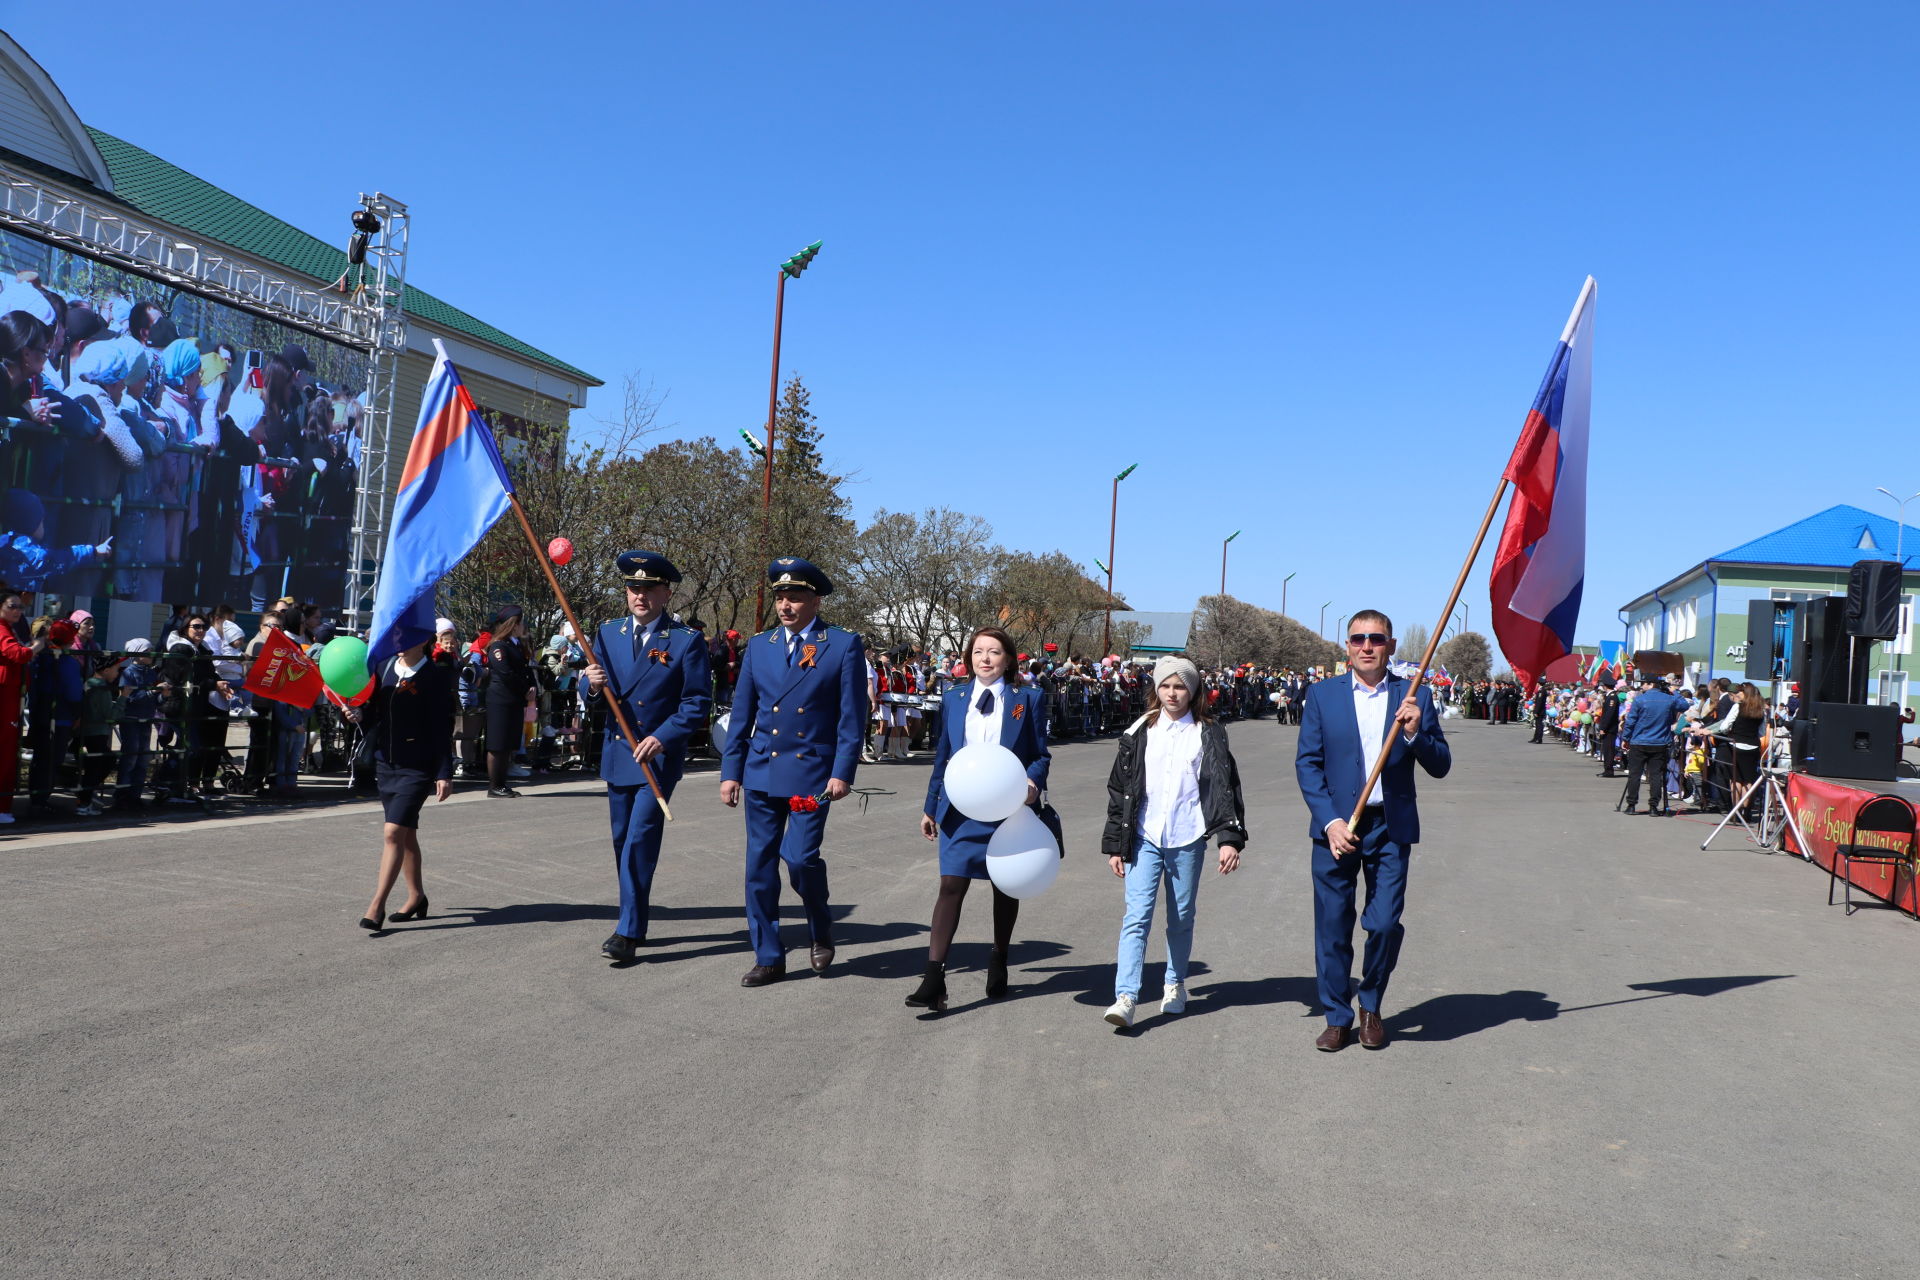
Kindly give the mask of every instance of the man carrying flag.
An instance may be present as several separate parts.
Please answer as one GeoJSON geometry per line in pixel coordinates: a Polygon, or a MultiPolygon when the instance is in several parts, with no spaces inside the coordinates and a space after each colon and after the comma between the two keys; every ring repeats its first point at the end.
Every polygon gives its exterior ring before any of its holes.
{"type": "Polygon", "coordinates": [[[1548,664],[1570,653],[1583,590],[1588,440],[1595,281],[1587,277],[1503,475],[1515,488],[1490,575],[1493,625],[1501,649],[1521,681],[1531,690],[1548,664]]]}

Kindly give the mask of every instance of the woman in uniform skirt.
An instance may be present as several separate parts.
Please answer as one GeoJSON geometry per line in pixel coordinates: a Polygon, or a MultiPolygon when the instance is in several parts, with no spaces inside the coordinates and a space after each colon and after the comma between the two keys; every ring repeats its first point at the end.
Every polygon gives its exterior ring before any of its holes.
{"type": "MultiPolygon", "coordinates": [[[[943,701],[932,772],[921,822],[922,836],[939,842],[940,883],[932,918],[928,963],[919,987],[904,1000],[908,1007],[942,1010],[947,1006],[946,958],[971,881],[988,879],[986,860],[987,845],[997,825],[965,817],[948,802],[944,790],[945,769],[953,754],[969,744],[1000,744],[1015,752],[1028,776],[1027,804],[1036,806],[1046,785],[1050,761],[1044,696],[1038,689],[1022,686],[1011,638],[1000,628],[982,628],[971,637],[961,657],[969,678],[948,691],[943,701]]],[[[998,998],[1007,992],[1007,957],[1020,902],[993,887],[993,943],[986,984],[987,997],[998,998]]]]}
{"type": "Polygon", "coordinates": [[[390,918],[398,922],[425,918],[429,903],[424,887],[417,830],[420,813],[429,793],[442,802],[452,794],[453,734],[456,700],[451,672],[432,661],[423,642],[386,661],[378,673],[375,691],[364,709],[350,709],[373,744],[376,780],[384,810],[383,853],[373,898],[359,927],[379,932],[388,920],[384,906],[397,879],[404,873],[410,892],[407,907],[390,918]]]}
{"type": "Polygon", "coordinates": [[[516,798],[520,795],[508,783],[511,760],[523,741],[526,710],[536,679],[524,636],[523,612],[518,605],[503,606],[496,614],[486,650],[486,683],[484,702],[486,717],[486,742],[490,798],[516,798]]]}

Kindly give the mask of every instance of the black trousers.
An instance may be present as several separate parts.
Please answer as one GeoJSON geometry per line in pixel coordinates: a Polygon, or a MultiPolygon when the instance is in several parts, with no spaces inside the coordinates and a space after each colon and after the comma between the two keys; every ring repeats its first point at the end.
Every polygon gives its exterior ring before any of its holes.
{"type": "Polygon", "coordinates": [[[1630,743],[1627,749],[1627,803],[1629,808],[1638,807],[1641,775],[1645,773],[1650,789],[1648,810],[1667,809],[1665,774],[1669,753],[1666,745],[1646,746],[1630,743]]]}
{"type": "Polygon", "coordinates": [[[1619,760],[1617,731],[1602,730],[1600,734],[1600,748],[1604,771],[1610,775],[1614,773],[1619,760]]]}

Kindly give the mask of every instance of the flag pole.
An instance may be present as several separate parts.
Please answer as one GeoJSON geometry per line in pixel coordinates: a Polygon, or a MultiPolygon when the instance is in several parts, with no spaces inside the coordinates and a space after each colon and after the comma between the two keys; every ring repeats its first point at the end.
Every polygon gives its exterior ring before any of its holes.
{"type": "MultiPolygon", "coordinates": [[[[1447,620],[1453,612],[1510,483],[1503,470],[1501,480],[1487,509],[1470,550],[1461,568],[1442,612],[1441,618],[1429,635],[1428,644],[1410,684],[1407,697],[1415,697],[1425,681],[1427,670],[1432,662],[1447,620]]],[[[1395,734],[1391,730],[1391,720],[1380,751],[1358,796],[1355,807],[1348,820],[1349,831],[1357,827],[1368,798],[1383,772],[1394,745],[1395,734]]]]}
{"type": "MultiPolygon", "coordinates": [[[[1431,663],[1447,621],[1451,616],[1501,503],[1510,482],[1503,467],[1501,481],[1488,507],[1467,557],[1458,575],[1438,623],[1430,634],[1428,645],[1409,688],[1408,697],[1414,697],[1425,682],[1427,669],[1431,663]]],[[[1394,744],[1394,734],[1388,732],[1347,823],[1350,830],[1358,824],[1366,802],[1384,769],[1394,744]]],[[[1562,344],[1571,342],[1584,310],[1590,303],[1596,288],[1595,278],[1589,275],[1585,280],[1560,338],[1562,344]]]]}
{"type": "MultiPolygon", "coordinates": [[[[540,544],[516,494],[509,490],[507,497],[551,589],[555,595],[588,663],[600,665],[585,632],[578,622],[567,598],[558,581],[545,550],[540,544]]],[[[637,751],[638,741],[617,696],[608,696],[606,700],[630,748],[637,751]]],[[[647,762],[639,761],[642,773],[666,820],[671,822],[673,817],[666,798],[647,762]]]]}

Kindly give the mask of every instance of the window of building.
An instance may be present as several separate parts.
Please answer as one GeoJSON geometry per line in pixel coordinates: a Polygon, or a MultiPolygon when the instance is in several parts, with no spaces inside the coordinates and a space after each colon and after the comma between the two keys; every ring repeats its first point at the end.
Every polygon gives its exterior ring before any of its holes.
{"type": "Polygon", "coordinates": [[[1878,672],[1876,698],[1880,705],[1888,705],[1905,708],[1909,687],[1909,672],[1884,669],[1878,672]]]}

